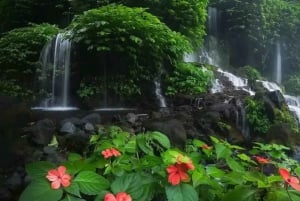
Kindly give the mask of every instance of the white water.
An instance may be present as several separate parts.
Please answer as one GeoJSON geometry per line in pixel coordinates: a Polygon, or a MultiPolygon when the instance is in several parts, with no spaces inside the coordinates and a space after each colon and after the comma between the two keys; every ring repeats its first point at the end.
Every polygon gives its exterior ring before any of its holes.
{"type": "Polygon", "coordinates": [[[300,98],[298,97],[293,96],[285,94],[284,95],[281,89],[277,84],[272,82],[266,81],[257,80],[257,81],[262,83],[264,88],[271,92],[274,91],[280,91],[283,95],[285,99],[286,104],[287,104],[289,109],[295,116],[298,123],[299,125],[300,123],[300,98]]]}
{"type": "Polygon", "coordinates": [[[216,35],[218,32],[218,12],[217,8],[212,7],[208,7],[208,31],[209,35],[216,35]]]}
{"type": "Polygon", "coordinates": [[[276,54],[275,69],[275,79],[278,84],[281,84],[282,80],[282,65],[281,50],[281,46],[279,42],[277,42],[276,47],[276,54]]]}
{"type": "Polygon", "coordinates": [[[272,91],[280,90],[278,91],[282,92],[281,88],[275,83],[273,82],[258,80],[255,81],[260,82],[261,82],[264,88],[271,92],[272,91]]]}
{"type": "Polygon", "coordinates": [[[40,107],[36,107],[32,109],[55,110],[72,110],[75,108],[69,106],[69,100],[70,78],[70,65],[71,45],[71,41],[65,38],[65,34],[59,33],[54,40],[47,44],[45,46],[41,53],[42,73],[42,83],[43,91],[49,95],[42,103],[40,107]]]}
{"type": "Polygon", "coordinates": [[[167,107],[166,101],[164,96],[162,94],[161,86],[161,82],[160,78],[156,78],[154,81],[155,87],[155,94],[157,99],[159,103],[159,107],[163,108],[167,107]]]}

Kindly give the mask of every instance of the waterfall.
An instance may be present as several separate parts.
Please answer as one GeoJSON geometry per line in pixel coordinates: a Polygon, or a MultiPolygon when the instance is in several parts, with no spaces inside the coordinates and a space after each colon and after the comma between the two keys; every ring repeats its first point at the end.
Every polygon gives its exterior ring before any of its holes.
{"type": "Polygon", "coordinates": [[[155,90],[155,94],[157,99],[159,103],[159,107],[162,108],[168,107],[167,106],[166,101],[164,96],[162,95],[161,84],[160,76],[158,77],[155,79],[154,78],[155,90]]]}
{"type": "Polygon", "coordinates": [[[281,89],[277,84],[272,82],[266,81],[257,80],[257,82],[261,82],[264,88],[271,92],[272,91],[280,91],[283,95],[285,99],[285,101],[289,109],[295,117],[299,125],[300,125],[300,98],[298,97],[293,96],[285,94],[284,95],[281,89]]]}
{"type": "Polygon", "coordinates": [[[40,59],[42,66],[42,76],[41,74],[42,87],[41,92],[47,93],[47,97],[37,109],[44,109],[63,110],[74,109],[73,107],[69,107],[69,102],[70,80],[70,65],[71,45],[71,41],[65,38],[65,34],[59,33],[54,40],[46,44],[41,53],[40,59]]]}
{"type": "Polygon", "coordinates": [[[275,69],[275,79],[278,84],[281,84],[282,78],[282,65],[281,50],[281,46],[279,42],[277,42],[276,47],[276,54],[275,69]]]}
{"type": "Polygon", "coordinates": [[[281,92],[282,92],[281,88],[275,83],[273,82],[258,80],[255,81],[260,82],[261,82],[264,88],[271,92],[271,91],[275,91],[277,90],[281,92]]]}
{"type": "Polygon", "coordinates": [[[218,12],[217,8],[212,7],[208,7],[208,31],[209,35],[217,35],[218,31],[218,12]]]}
{"type": "MultiPolygon", "coordinates": [[[[247,92],[251,95],[252,95],[256,94],[248,87],[248,81],[247,79],[236,76],[230,72],[224,71],[223,70],[219,68],[218,71],[221,75],[222,76],[226,77],[232,84],[235,88],[235,89],[239,90],[239,89],[247,92]]],[[[222,92],[225,87],[218,81],[220,80],[215,80],[213,83],[213,85],[210,91],[212,92],[210,93],[222,92]]]]}

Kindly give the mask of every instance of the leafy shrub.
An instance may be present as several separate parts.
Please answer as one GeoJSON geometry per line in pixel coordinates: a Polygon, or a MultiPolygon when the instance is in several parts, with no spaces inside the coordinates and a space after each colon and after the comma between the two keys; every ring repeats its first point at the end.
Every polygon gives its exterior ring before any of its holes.
{"type": "Polygon", "coordinates": [[[246,118],[253,130],[253,131],[264,134],[269,130],[271,123],[266,114],[266,113],[263,102],[252,98],[248,98],[247,100],[246,98],[245,104],[246,118]]]}
{"type": "Polygon", "coordinates": [[[287,81],[283,83],[286,91],[287,93],[292,95],[296,95],[296,96],[300,94],[300,75],[298,74],[290,76],[288,80],[287,81]]]}
{"type": "Polygon", "coordinates": [[[204,67],[200,67],[190,63],[179,63],[175,70],[167,79],[167,87],[166,94],[172,96],[180,94],[189,95],[199,95],[199,94],[207,92],[207,91],[211,86],[213,78],[213,73],[205,68],[204,67]]]}
{"type": "MultiPolygon", "coordinates": [[[[185,37],[171,30],[156,17],[147,12],[141,8],[131,8],[120,5],[110,5],[90,10],[81,15],[77,16],[73,21],[69,27],[73,33],[72,37],[73,41],[79,44],[90,52],[102,54],[106,59],[113,55],[119,59],[121,58],[127,62],[126,68],[130,68],[122,71],[131,73],[132,79],[138,79],[142,76],[148,77],[148,79],[152,79],[158,74],[158,70],[163,65],[167,67],[173,66],[177,61],[182,59],[184,52],[189,51],[190,47],[188,42],[185,37]]],[[[111,69],[107,67],[107,72],[111,69]]]]}
{"type": "Polygon", "coordinates": [[[285,123],[289,124],[294,132],[298,132],[298,124],[297,120],[293,116],[289,110],[287,106],[285,106],[280,109],[282,110],[276,109],[275,110],[275,117],[274,124],[280,124],[285,123]]]}
{"type": "MultiPolygon", "coordinates": [[[[299,163],[287,157],[286,152],[290,148],[275,144],[267,145],[256,143],[250,152],[241,147],[210,136],[210,146],[198,139],[188,141],[185,150],[174,149],[165,135],[159,132],[140,133],[133,135],[115,126],[100,130],[90,137],[90,143],[84,155],[80,153],[69,153],[67,160],[61,164],[55,164],[43,161],[27,164],[26,170],[32,180],[20,197],[19,201],[38,200],[47,201],[70,200],[92,201],[113,200],[114,196],[122,194],[130,200],[139,201],[161,200],[176,201],[255,201],[259,200],[272,201],[295,201],[300,199],[300,195],[294,191],[300,191],[300,186],[297,182],[299,175],[299,163]],[[272,167],[273,172],[266,172],[266,167],[272,167]],[[298,176],[290,176],[294,173],[298,176]]],[[[52,146],[60,146],[58,143],[52,146]]]]}
{"type": "Polygon", "coordinates": [[[261,74],[260,73],[255,67],[249,66],[245,66],[238,69],[238,71],[239,75],[246,78],[251,82],[255,82],[257,80],[261,80],[262,78],[261,74]]]}
{"type": "Polygon", "coordinates": [[[179,0],[164,0],[158,1],[146,0],[142,1],[138,0],[108,0],[96,1],[90,0],[85,2],[78,0],[71,0],[71,9],[77,14],[89,9],[96,8],[111,3],[115,3],[124,5],[130,7],[139,7],[146,8],[148,12],[156,16],[170,28],[174,31],[179,32],[189,38],[191,44],[197,47],[202,43],[205,32],[205,26],[207,15],[206,7],[208,2],[207,0],[179,0]]]}
{"type": "Polygon", "coordinates": [[[58,33],[59,29],[55,26],[47,24],[43,24],[39,25],[34,25],[27,27],[15,29],[4,34],[0,39],[0,73],[8,78],[8,79],[15,78],[19,81],[23,81],[26,80],[31,83],[33,81],[32,77],[36,71],[37,63],[41,51],[45,43],[58,33]]]}
{"type": "Polygon", "coordinates": [[[0,79],[0,94],[9,96],[16,97],[24,99],[28,99],[29,97],[33,95],[33,93],[31,90],[27,89],[22,86],[18,85],[16,80],[8,80],[0,79]]]}

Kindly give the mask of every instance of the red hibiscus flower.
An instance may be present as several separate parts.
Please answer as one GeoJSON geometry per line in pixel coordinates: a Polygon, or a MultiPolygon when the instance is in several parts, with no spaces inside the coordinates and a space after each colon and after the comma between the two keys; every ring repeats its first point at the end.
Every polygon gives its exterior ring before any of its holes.
{"type": "Polygon", "coordinates": [[[47,175],[46,177],[51,183],[51,188],[54,189],[59,189],[62,184],[63,187],[67,187],[70,186],[71,182],[70,183],[71,177],[69,174],[66,174],[66,167],[62,166],[60,166],[56,169],[53,169],[49,170],[47,175]]]}
{"type": "Polygon", "coordinates": [[[109,148],[104,150],[101,152],[101,153],[105,159],[110,158],[113,156],[117,157],[115,156],[120,156],[121,154],[117,149],[113,148],[109,148]]]}
{"type": "Polygon", "coordinates": [[[280,174],[286,183],[288,184],[293,188],[298,191],[300,191],[299,179],[297,177],[291,176],[289,171],[283,168],[280,168],[279,171],[280,174]]]}
{"type": "Polygon", "coordinates": [[[104,198],[104,201],[132,201],[132,199],[130,195],[124,192],[120,192],[115,195],[117,196],[115,196],[111,193],[107,193],[104,198]]]}
{"type": "Polygon", "coordinates": [[[188,163],[183,163],[177,162],[176,164],[168,166],[167,169],[168,174],[169,172],[168,181],[168,182],[172,184],[173,185],[178,185],[181,181],[184,182],[188,182],[190,179],[187,173],[188,170],[193,170],[194,168],[194,164],[193,166],[192,162],[188,163]]]}
{"type": "Polygon", "coordinates": [[[254,156],[255,159],[258,163],[263,164],[269,164],[271,161],[267,158],[259,156],[254,156]]]}

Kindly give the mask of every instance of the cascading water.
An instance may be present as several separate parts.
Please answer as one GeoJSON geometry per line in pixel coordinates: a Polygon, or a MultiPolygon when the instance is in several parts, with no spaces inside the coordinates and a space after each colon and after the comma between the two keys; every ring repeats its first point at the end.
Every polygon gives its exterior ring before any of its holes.
{"type": "Polygon", "coordinates": [[[161,85],[161,81],[159,76],[158,79],[157,77],[154,81],[155,87],[155,94],[157,99],[159,103],[159,107],[162,108],[168,107],[167,106],[166,101],[164,96],[162,94],[161,85]]]}
{"type": "Polygon", "coordinates": [[[299,125],[300,125],[300,98],[298,97],[293,96],[285,94],[284,95],[280,87],[275,83],[267,81],[262,81],[258,80],[258,82],[261,82],[264,88],[271,92],[274,91],[280,91],[283,95],[285,99],[286,104],[287,104],[289,109],[294,115],[299,125]]]}
{"type": "Polygon", "coordinates": [[[276,47],[276,54],[275,69],[275,79],[278,84],[281,84],[282,78],[282,63],[281,50],[281,46],[279,42],[277,42],[276,47]]]}
{"type": "Polygon", "coordinates": [[[41,79],[42,83],[42,87],[41,91],[47,94],[47,98],[43,101],[40,107],[36,107],[33,109],[54,110],[72,110],[77,108],[69,107],[69,101],[70,79],[70,65],[71,45],[71,41],[65,38],[65,34],[59,33],[54,40],[47,44],[46,44],[41,53],[42,73],[41,79]]]}

